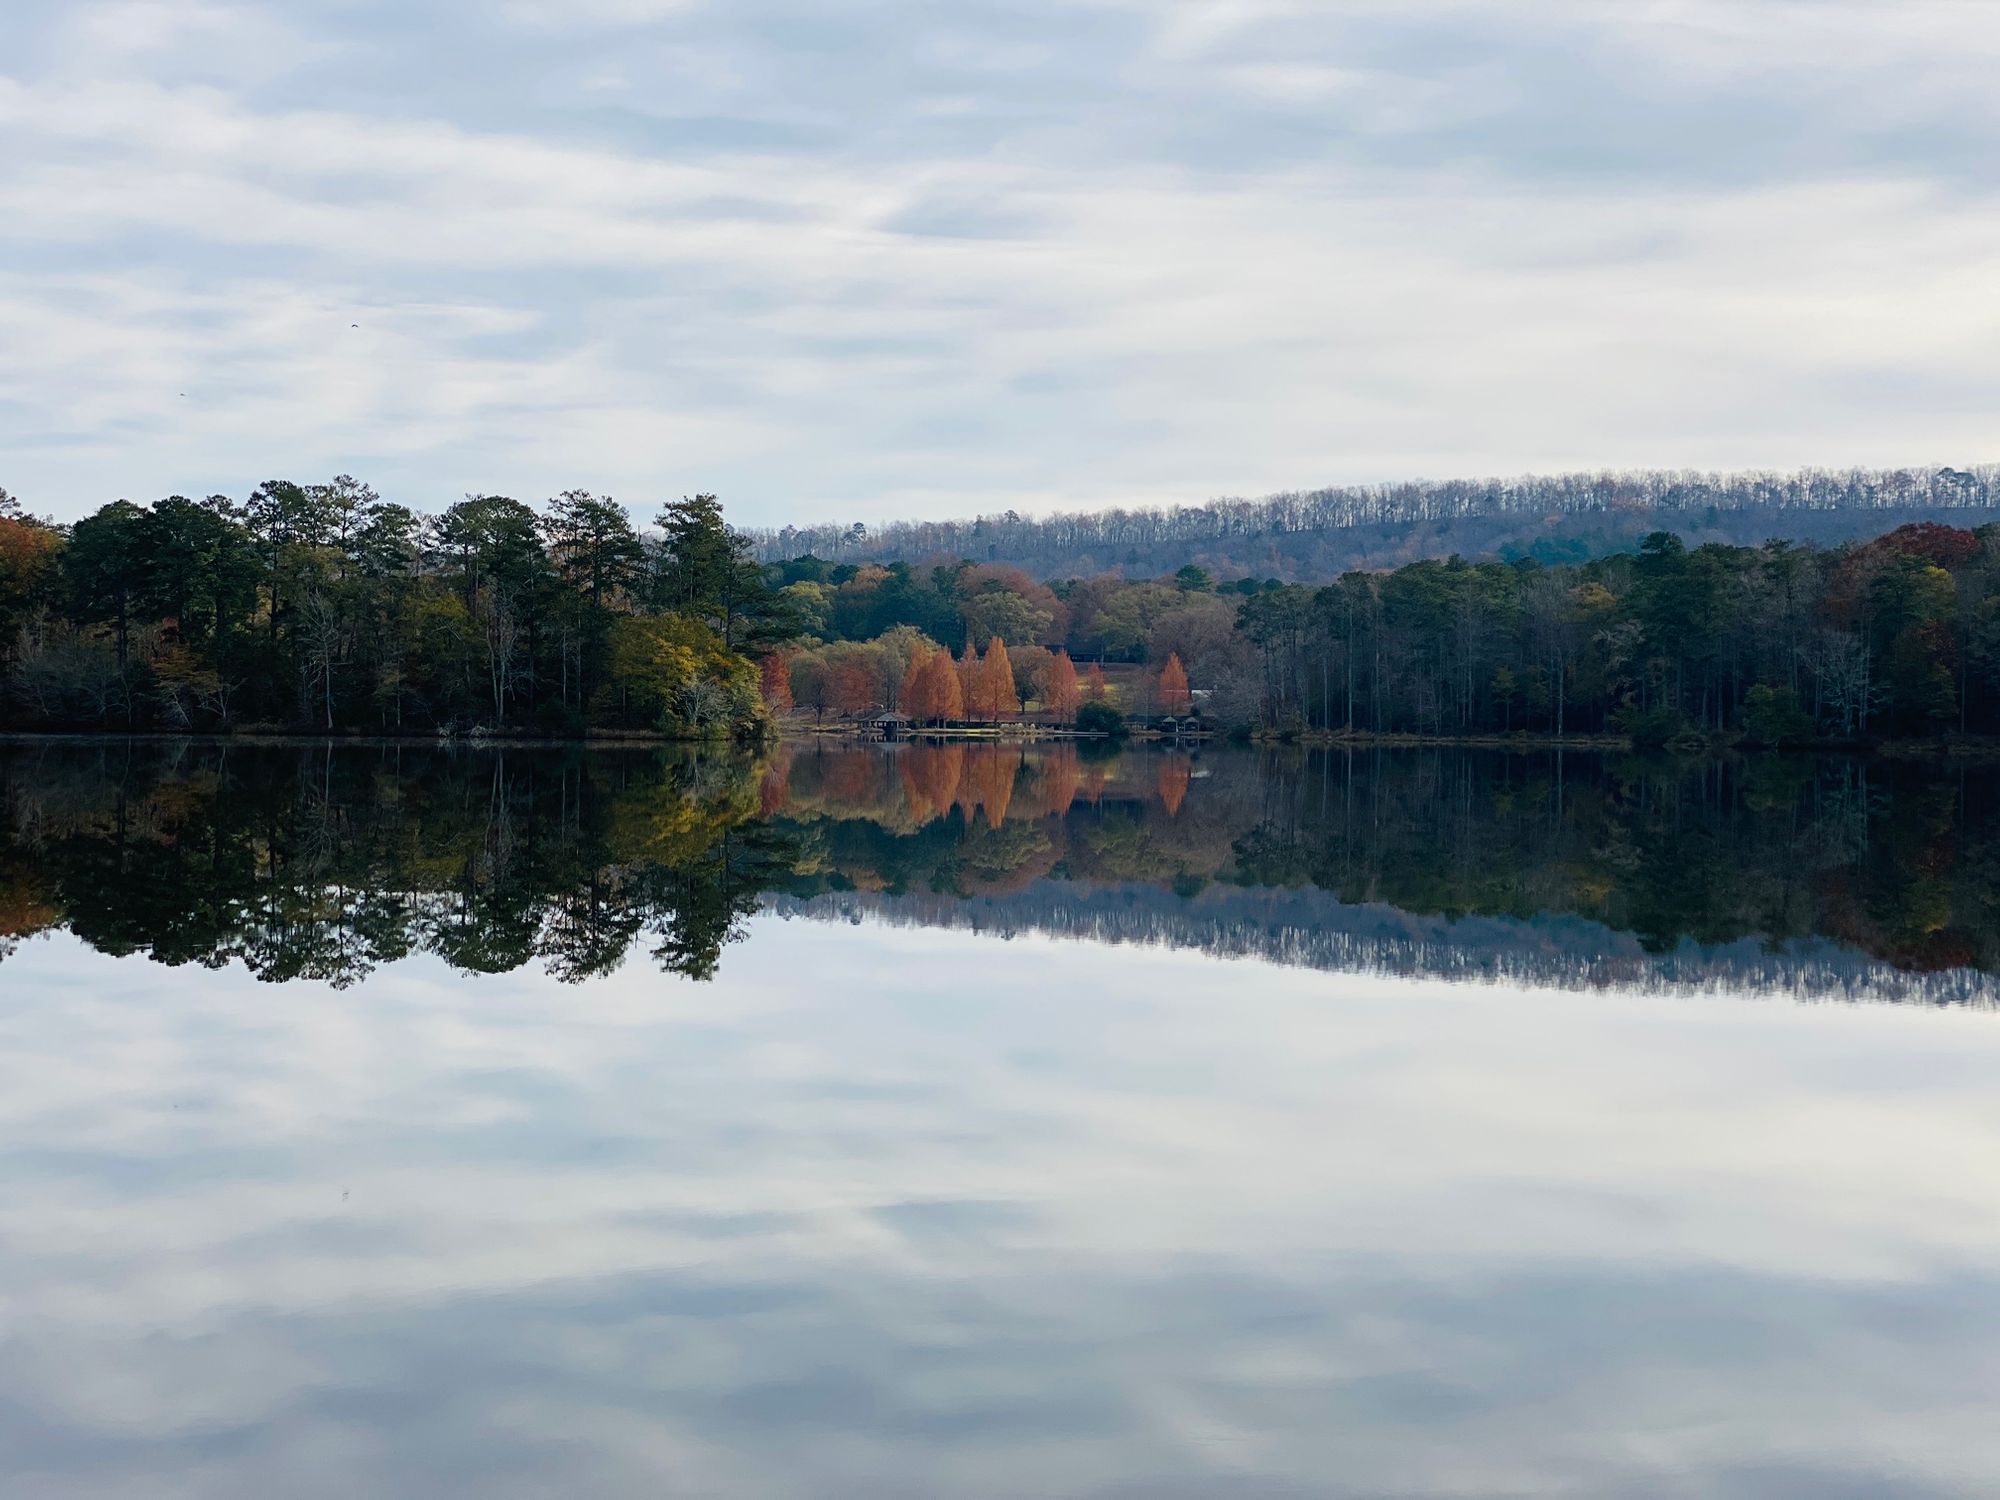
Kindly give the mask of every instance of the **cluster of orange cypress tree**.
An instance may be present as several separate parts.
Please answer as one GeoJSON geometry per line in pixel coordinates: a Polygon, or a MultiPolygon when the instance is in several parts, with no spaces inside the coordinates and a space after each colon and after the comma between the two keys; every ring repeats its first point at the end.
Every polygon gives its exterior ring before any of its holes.
{"type": "MultiPolygon", "coordinates": [[[[955,661],[946,650],[920,651],[913,656],[899,696],[904,714],[923,722],[992,721],[1017,713],[1019,704],[1012,663],[1004,641],[995,637],[982,656],[969,638],[961,656],[955,661]]],[[[1074,667],[1069,668],[1070,691],[1074,691],[1074,667]]]]}
{"type": "MultiPolygon", "coordinates": [[[[1065,723],[1073,721],[1083,703],[1112,701],[1110,687],[1100,666],[1092,664],[1080,674],[1066,651],[1036,649],[1019,668],[1004,639],[995,636],[982,654],[970,639],[959,656],[932,642],[921,639],[910,653],[901,678],[885,681],[863,660],[845,658],[821,664],[807,697],[794,698],[794,668],[803,653],[780,649],[760,661],[762,698],[774,713],[785,714],[801,701],[815,710],[859,717],[890,706],[922,724],[993,723],[1016,717],[1032,704],[1039,716],[1065,723]]],[[[1157,678],[1157,703],[1165,712],[1188,713],[1192,703],[1187,677],[1177,655],[1171,655],[1157,678]]]]}

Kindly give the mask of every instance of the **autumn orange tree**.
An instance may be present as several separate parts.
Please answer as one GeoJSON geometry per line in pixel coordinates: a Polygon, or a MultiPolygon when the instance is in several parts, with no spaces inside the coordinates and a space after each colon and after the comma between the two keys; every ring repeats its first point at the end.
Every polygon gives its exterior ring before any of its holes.
{"type": "Polygon", "coordinates": [[[976,671],[977,697],[969,709],[974,718],[997,720],[1008,717],[1014,712],[1017,702],[1012,665],[1004,640],[994,637],[976,671]]]}
{"type": "Polygon", "coordinates": [[[1177,653],[1170,653],[1159,677],[1159,696],[1164,712],[1175,715],[1185,715],[1191,710],[1192,702],[1187,675],[1177,653]]]}
{"type": "Polygon", "coordinates": [[[945,723],[963,718],[965,710],[958,672],[949,654],[939,651],[928,656],[906,691],[905,713],[917,720],[934,723],[945,723]]]}
{"type": "Polygon", "coordinates": [[[6,655],[23,620],[27,618],[37,598],[55,580],[57,559],[61,549],[61,537],[55,532],[19,515],[8,501],[5,491],[0,489],[0,659],[6,655]]]}
{"type": "Polygon", "coordinates": [[[924,718],[929,716],[921,711],[924,692],[924,675],[930,663],[939,654],[925,644],[919,643],[912,649],[898,695],[898,708],[911,718],[924,718]]]}
{"type": "Polygon", "coordinates": [[[873,674],[858,661],[842,661],[834,667],[832,675],[832,704],[837,712],[852,716],[868,713],[879,706],[878,684],[873,674]]]}
{"type": "Polygon", "coordinates": [[[1045,708],[1060,721],[1066,722],[1073,719],[1081,701],[1081,694],[1074,665],[1066,650],[1056,650],[1051,659],[1044,691],[1045,708]]]}
{"type": "Polygon", "coordinates": [[[961,717],[976,716],[976,706],[980,698],[979,674],[980,656],[972,640],[969,636],[960,656],[956,659],[954,666],[960,688],[961,717]]]}
{"type": "Polygon", "coordinates": [[[773,652],[760,662],[761,695],[767,707],[774,713],[784,713],[793,707],[789,662],[783,653],[773,652]]]}
{"type": "Polygon", "coordinates": [[[1095,702],[1103,702],[1108,698],[1109,687],[1100,665],[1093,663],[1086,674],[1082,689],[1084,701],[1095,702]]]}

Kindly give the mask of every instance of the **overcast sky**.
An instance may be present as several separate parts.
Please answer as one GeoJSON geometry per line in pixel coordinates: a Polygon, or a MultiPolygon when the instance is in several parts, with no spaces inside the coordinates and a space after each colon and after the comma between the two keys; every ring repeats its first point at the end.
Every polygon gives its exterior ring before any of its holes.
{"type": "Polygon", "coordinates": [[[61,517],[104,502],[352,473],[419,507],[477,492],[609,491],[645,515],[665,496],[711,488],[744,524],[1189,500],[1340,482],[1588,467],[1970,462],[2000,458],[2000,5],[1978,0],[1069,0],[111,0],[6,0],[0,7],[0,486],[61,517]]]}

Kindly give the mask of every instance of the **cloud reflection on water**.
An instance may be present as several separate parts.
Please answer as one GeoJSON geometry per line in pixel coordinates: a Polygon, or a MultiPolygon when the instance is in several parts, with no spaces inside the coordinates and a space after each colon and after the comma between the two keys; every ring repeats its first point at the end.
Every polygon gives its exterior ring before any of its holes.
{"type": "Polygon", "coordinates": [[[638,969],[567,987],[532,969],[472,982],[414,958],[345,993],[95,956],[64,935],[33,943],[9,963],[0,1041],[0,1263],[7,1292],[0,1420],[14,1486],[39,1495],[1050,1495],[1975,1495],[2000,1472],[1982,1393],[1994,1387],[2000,1195],[1979,1165],[2000,1138],[1994,1018],[1970,1012],[1783,1007],[1346,978],[1171,952],[757,920],[716,983],[698,986],[638,969]]]}

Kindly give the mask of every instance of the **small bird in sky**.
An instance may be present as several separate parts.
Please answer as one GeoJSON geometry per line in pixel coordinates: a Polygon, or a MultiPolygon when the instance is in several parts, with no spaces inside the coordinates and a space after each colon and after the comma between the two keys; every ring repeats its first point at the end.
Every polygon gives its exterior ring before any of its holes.
{"type": "Polygon", "coordinates": [[[359,323],[351,323],[349,327],[357,329],[359,328],[359,323]]]}

